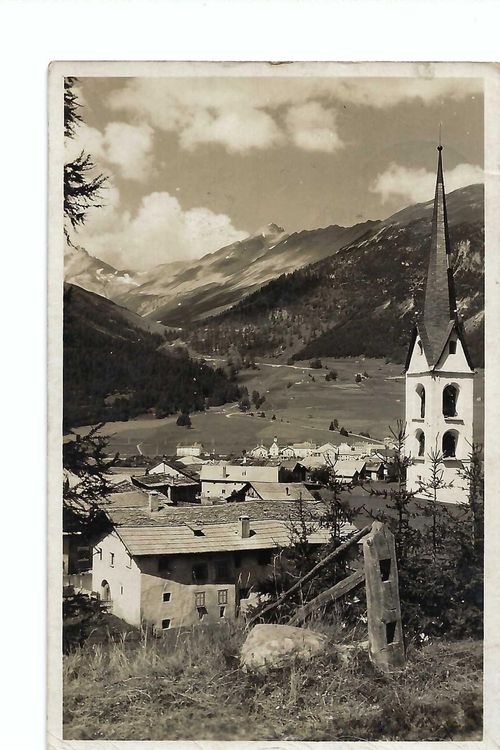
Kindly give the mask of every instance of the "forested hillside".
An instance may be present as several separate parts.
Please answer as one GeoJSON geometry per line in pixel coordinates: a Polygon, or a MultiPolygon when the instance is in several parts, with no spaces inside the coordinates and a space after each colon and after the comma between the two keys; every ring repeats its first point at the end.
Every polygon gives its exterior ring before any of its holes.
{"type": "MultiPolygon", "coordinates": [[[[288,353],[293,360],[321,356],[383,356],[398,362],[403,362],[412,326],[422,309],[424,281],[430,244],[432,205],[431,201],[404,210],[368,230],[362,237],[347,245],[335,254],[316,263],[275,279],[221,315],[207,320],[199,327],[189,329],[187,335],[193,347],[200,352],[224,352],[230,340],[243,352],[248,352],[255,356],[288,353]]],[[[484,202],[482,185],[473,185],[453,192],[448,197],[448,214],[459,311],[464,320],[471,352],[476,365],[483,363],[484,289],[484,202]]]]}
{"type": "Polygon", "coordinates": [[[64,297],[64,428],[101,421],[124,420],[152,409],[157,417],[182,411],[202,410],[208,405],[219,405],[239,398],[239,389],[220,372],[190,359],[183,350],[166,351],[161,327],[145,320],[108,300],[72,285],[66,284],[64,297]]]}

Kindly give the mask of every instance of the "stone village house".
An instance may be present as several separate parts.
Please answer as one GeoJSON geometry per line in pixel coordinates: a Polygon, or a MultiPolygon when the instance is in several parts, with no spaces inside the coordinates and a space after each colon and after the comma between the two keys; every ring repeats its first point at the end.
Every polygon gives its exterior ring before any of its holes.
{"type": "MultiPolygon", "coordinates": [[[[252,600],[252,587],[270,574],[275,551],[290,544],[291,520],[298,511],[294,502],[250,500],[242,504],[184,507],[162,507],[160,495],[130,498],[132,505],[117,492],[106,510],[109,526],[93,546],[92,588],[109,607],[113,614],[136,627],[146,621],[156,632],[204,622],[213,623],[238,616],[252,600]]],[[[309,543],[321,545],[330,539],[329,529],[318,527],[310,532],[309,543]]],[[[319,504],[308,502],[308,508],[313,512],[319,512],[319,504]]],[[[346,526],[345,534],[353,530],[351,526],[346,526]]]]}

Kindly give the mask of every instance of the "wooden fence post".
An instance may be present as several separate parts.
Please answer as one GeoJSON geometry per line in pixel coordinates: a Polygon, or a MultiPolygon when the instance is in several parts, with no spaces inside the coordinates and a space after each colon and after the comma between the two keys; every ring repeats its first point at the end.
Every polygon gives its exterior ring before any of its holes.
{"type": "Polygon", "coordinates": [[[395,549],[394,536],[383,523],[375,521],[369,534],[362,540],[366,586],[369,651],[371,661],[384,672],[402,668],[405,663],[405,657],[399,597],[398,575],[395,549]]]}

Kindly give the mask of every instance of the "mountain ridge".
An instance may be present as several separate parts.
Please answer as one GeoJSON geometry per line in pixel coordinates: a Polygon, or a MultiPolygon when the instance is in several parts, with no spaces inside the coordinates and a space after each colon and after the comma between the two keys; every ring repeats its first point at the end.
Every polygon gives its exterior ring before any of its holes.
{"type": "MultiPolygon", "coordinates": [[[[422,307],[424,278],[427,266],[433,200],[403,209],[373,226],[361,237],[341,248],[335,254],[287,274],[283,274],[243,299],[229,310],[204,321],[202,329],[191,326],[185,335],[192,347],[201,353],[214,352],[223,353],[225,341],[232,340],[241,351],[256,356],[289,354],[293,360],[322,356],[387,356],[402,363],[410,331],[422,307]]],[[[451,192],[447,197],[448,216],[459,307],[477,364],[483,362],[484,291],[484,186],[477,184],[451,192]]]]}
{"type": "Polygon", "coordinates": [[[239,390],[235,383],[228,381],[223,373],[188,357],[187,351],[168,348],[163,333],[166,329],[153,322],[141,318],[134,313],[97,294],[67,283],[64,289],[64,333],[63,364],[64,386],[63,392],[65,429],[78,425],[89,424],[105,421],[126,420],[150,410],[158,417],[178,412],[203,410],[207,405],[218,405],[239,399],[239,390]]]}

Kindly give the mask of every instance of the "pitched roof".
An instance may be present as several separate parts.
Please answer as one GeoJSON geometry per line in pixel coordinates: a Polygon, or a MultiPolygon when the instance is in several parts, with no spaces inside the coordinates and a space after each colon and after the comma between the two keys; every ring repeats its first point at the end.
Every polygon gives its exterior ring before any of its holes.
{"type": "MultiPolygon", "coordinates": [[[[162,554],[174,554],[269,548],[276,546],[286,546],[290,540],[290,521],[299,517],[296,502],[264,501],[251,501],[213,506],[168,507],[151,514],[148,506],[134,507],[106,507],[106,512],[121,538],[133,555],[162,554]],[[239,517],[249,515],[251,535],[245,539],[241,539],[239,517]],[[201,530],[203,535],[194,535],[193,528],[201,530]]],[[[330,537],[330,532],[322,527],[310,534],[311,543],[326,543],[330,537]]],[[[312,518],[319,518],[324,507],[318,502],[307,502],[307,510],[312,518]]],[[[349,533],[355,529],[347,523],[343,533],[349,533]]]]}
{"type": "Polygon", "coordinates": [[[136,476],[131,477],[133,482],[146,487],[165,486],[197,486],[199,483],[185,475],[177,476],[173,476],[169,474],[162,473],[164,474],[156,473],[158,474],[152,474],[136,476]]]}
{"type": "Polygon", "coordinates": [[[365,466],[367,462],[362,459],[357,460],[343,460],[337,461],[334,465],[334,471],[337,475],[345,477],[352,477],[356,473],[360,473],[365,466]]]}
{"type": "Polygon", "coordinates": [[[297,463],[309,470],[326,467],[327,465],[324,454],[320,456],[309,456],[297,460],[297,463]]]}
{"type": "MultiPolygon", "coordinates": [[[[155,469],[163,465],[173,469],[178,472],[187,476],[188,476],[192,473],[189,469],[184,462],[181,461],[176,458],[170,458],[164,456],[161,461],[156,461],[153,465],[149,467],[149,473],[154,472],[155,469]]],[[[190,457],[191,460],[193,457],[190,457]]]]}
{"type": "Polygon", "coordinates": [[[384,465],[382,460],[370,460],[366,462],[366,469],[371,470],[379,470],[381,466],[383,466],[384,465]]]}
{"type": "MultiPolygon", "coordinates": [[[[286,521],[272,520],[258,520],[250,522],[250,538],[241,538],[239,521],[228,524],[213,524],[203,528],[203,535],[195,536],[189,526],[177,527],[154,527],[120,528],[118,534],[132,555],[174,554],[199,553],[263,549],[290,545],[290,529],[286,521]]],[[[326,544],[330,538],[329,529],[319,528],[309,535],[309,542],[315,544],[326,544]]]]}
{"type": "Polygon", "coordinates": [[[288,458],[290,459],[285,459],[281,461],[281,468],[288,469],[294,469],[298,466],[301,467],[304,465],[302,460],[294,458],[288,458]]]}
{"type": "Polygon", "coordinates": [[[256,482],[250,481],[249,483],[262,500],[269,501],[289,501],[298,500],[301,495],[303,501],[313,501],[314,499],[308,489],[301,483],[256,482]]]}
{"type": "MultiPolygon", "coordinates": [[[[229,523],[237,521],[241,515],[249,515],[251,519],[260,520],[288,520],[295,517],[297,513],[296,503],[292,500],[287,502],[269,502],[258,500],[251,500],[239,503],[226,503],[219,505],[195,505],[187,507],[174,506],[165,508],[153,513],[149,511],[147,493],[140,493],[147,500],[139,503],[134,507],[119,506],[114,503],[105,509],[111,520],[118,526],[146,526],[159,527],[163,526],[176,527],[188,523],[201,527],[215,523],[229,523]]],[[[318,503],[314,502],[308,506],[312,513],[321,514],[321,508],[318,503]]]]}
{"type": "Polygon", "coordinates": [[[111,495],[107,496],[107,501],[103,509],[106,511],[116,508],[134,508],[142,506],[148,506],[149,500],[148,494],[143,490],[135,488],[129,491],[112,493],[111,495]]]}

